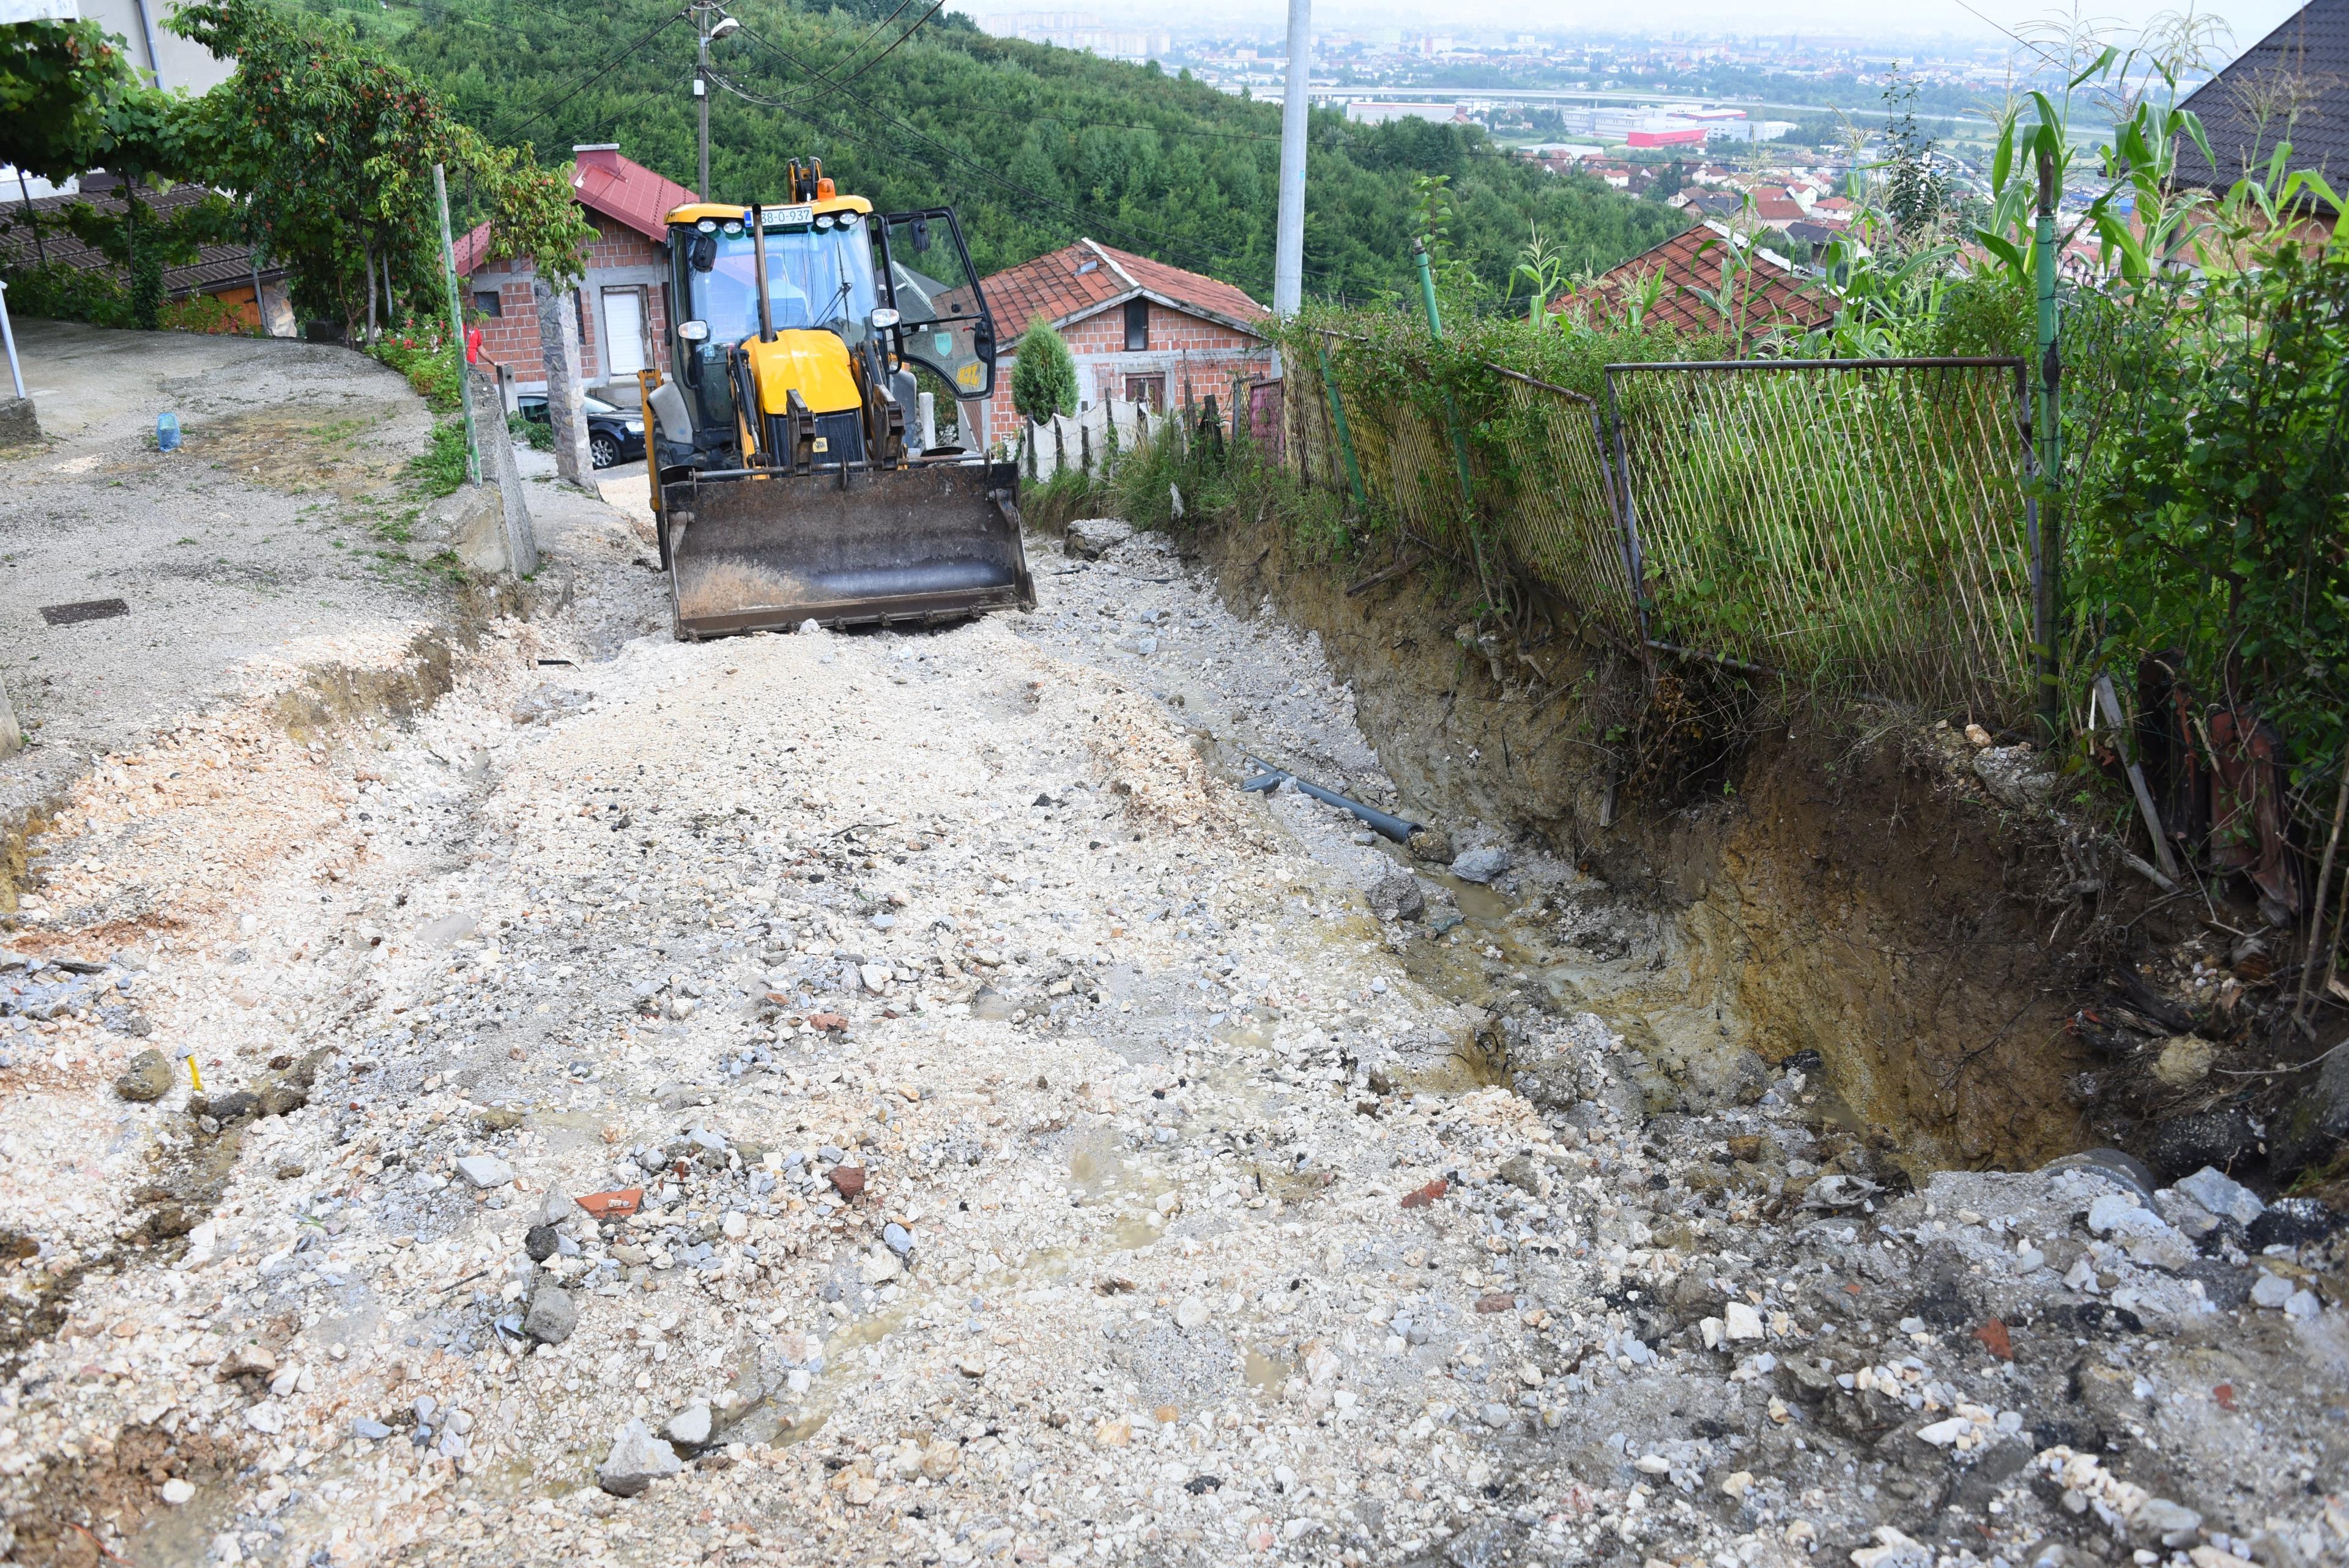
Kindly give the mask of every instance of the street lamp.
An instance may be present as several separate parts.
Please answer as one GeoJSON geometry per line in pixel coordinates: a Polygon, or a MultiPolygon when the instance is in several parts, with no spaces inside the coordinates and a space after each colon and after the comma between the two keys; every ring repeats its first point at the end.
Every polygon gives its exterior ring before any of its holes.
{"type": "Polygon", "coordinates": [[[693,84],[698,116],[698,195],[705,203],[710,199],[708,64],[709,43],[740,30],[741,24],[735,18],[723,13],[716,4],[693,5],[698,26],[697,74],[693,84]]]}

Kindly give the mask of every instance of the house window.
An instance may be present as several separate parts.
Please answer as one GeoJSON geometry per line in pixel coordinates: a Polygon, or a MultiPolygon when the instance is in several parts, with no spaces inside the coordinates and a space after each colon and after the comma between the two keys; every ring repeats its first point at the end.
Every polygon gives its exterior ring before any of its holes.
{"type": "Polygon", "coordinates": [[[1149,301],[1138,298],[1129,301],[1124,307],[1124,347],[1127,351],[1146,350],[1149,347],[1149,301]]]}
{"type": "Polygon", "coordinates": [[[650,362],[647,304],[647,291],[644,286],[605,287],[600,293],[604,316],[605,371],[608,377],[632,376],[645,369],[650,362]]]}
{"type": "Polygon", "coordinates": [[[1146,404],[1154,413],[1163,413],[1165,407],[1166,378],[1163,375],[1132,376],[1125,379],[1125,401],[1146,404]]]}
{"type": "Polygon", "coordinates": [[[502,316],[501,293],[495,290],[475,291],[471,298],[476,316],[485,318],[499,318],[502,316]]]}

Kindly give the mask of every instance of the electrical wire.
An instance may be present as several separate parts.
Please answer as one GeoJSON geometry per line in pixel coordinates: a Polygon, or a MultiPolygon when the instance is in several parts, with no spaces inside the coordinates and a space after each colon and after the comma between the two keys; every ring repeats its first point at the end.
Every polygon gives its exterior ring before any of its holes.
{"type": "Polygon", "coordinates": [[[936,0],[930,10],[920,17],[879,55],[843,78],[842,86],[854,81],[893,53],[942,9],[946,0],[936,0]]]}
{"type": "Polygon", "coordinates": [[[661,33],[683,18],[684,13],[677,12],[667,16],[657,24],[612,57],[591,75],[578,82],[554,100],[541,107],[508,132],[503,140],[519,140],[521,132],[545,118],[588,87],[602,79],[627,59],[632,57],[661,33]]]}
{"type": "Polygon", "coordinates": [[[897,5],[885,16],[875,23],[873,26],[848,52],[848,58],[853,60],[893,21],[911,4],[914,0],[898,0],[897,5]]]}

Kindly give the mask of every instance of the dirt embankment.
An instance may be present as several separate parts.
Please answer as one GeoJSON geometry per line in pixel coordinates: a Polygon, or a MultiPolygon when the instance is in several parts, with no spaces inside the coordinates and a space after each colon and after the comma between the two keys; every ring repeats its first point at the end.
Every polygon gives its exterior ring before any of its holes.
{"type": "Polygon", "coordinates": [[[1455,826],[1481,822],[1575,862],[1594,880],[1580,902],[1635,900],[1664,917],[1655,967],[1672,970],[1676,1004],[1651,1013],[1647,1052],[1667,1060],[1743,1044],[1773,1064],[1816,1050],[1858,1129],[1912,1172],[1950,1166],[2028,1168],[2096,1139],[2064,1095],[2065,1079],[2090,1064],[2062,1023],[2080,998],[2082,961],[2050,941],[2064,861],[2044,826],[2023,831],[1971,777],[1963,738],[1883,715],[1833,722],[1784,712],[1699,667],[1667,676],[1669,699],[1639,722],[1641,672],[1630,659],[1588,649],[1563,632],[1526,655],[1456,634],[1477,597],[1474,583],[1425,568],[1348,597],[1340,569],[1299,559],[1284,536],[1228,529],[1195,536],[1235,606],[1263,603],[1321,639],[1390,774],[1417,809],[1455,826]]]}

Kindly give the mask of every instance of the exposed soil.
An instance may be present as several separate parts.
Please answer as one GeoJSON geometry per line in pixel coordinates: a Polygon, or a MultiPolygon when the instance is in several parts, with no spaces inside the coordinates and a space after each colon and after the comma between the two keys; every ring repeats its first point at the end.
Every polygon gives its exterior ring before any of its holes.
{"type": "Polygon", "coordinates": [[[2093,956],[2050,943],[2051,896],[2063,867],[2047,830],[2004,813],[1969,773],[1963,741],[1886,712],[1869,727],[1794,719],[1703,666],[1666,666],[1664,716],[1632,733],[1642,673],[1631,660],[1560,636],[1519,661],[1440,629],[1459,625],[1475,589],[1426,568],[1351,597],[1330,566],[1298,560],[1285,538],[1210,532],[1195,539],[1236,607],[1268,599],[1284,618],[1319,636],[1402,794],[1427,815],[1522,839],[1584,869],[1597,885],[1576,899],[1584,910],[1618,899],[1659,917],[1654,958],[1672,977],[1647,1015],[1647,1049],[1671,1059],[1731,1041],[1775,1064],[1814,1050],[1857,1124],[1909,1169],[2033,1166],[2093,1140],[2063,1085],[2091,1061],[2064,1029],[2093,956]]]}

